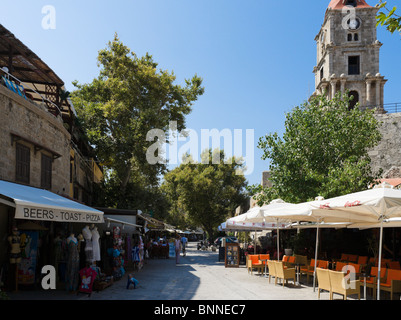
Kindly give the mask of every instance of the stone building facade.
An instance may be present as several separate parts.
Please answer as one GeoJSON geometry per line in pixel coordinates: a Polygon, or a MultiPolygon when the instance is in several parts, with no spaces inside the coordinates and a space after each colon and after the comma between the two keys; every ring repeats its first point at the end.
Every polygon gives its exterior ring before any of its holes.
{"type": "Polygon", "coordinates": [[[315,94],[321,94],[326,93],[331,100],[338,91],[347,92],[354,97],[352,106],[359,102],[362,107],[383,107],[384,86],[387,80],[380,74],[379,65],[379,57],[382,44],[377,38],[376,25],[376,16],[379,8],[370,6],[363,0],[332,0],[329,5],[321,28],[315,39],[317,46],[317,64],[314,68],[315,80],[315,94]]]}
{"type": "Polygon", "coordinates": [[[382,43],[377,39],[376,18],[379,9],[370,5],[364,0],[331,0],[325,14],[324,20],[321,28],[315,39],[317,46],[317,64],[313,70],[315,77],[315,90],[314,95],[326,94],[331,100],[338,91],[344,93],[348,91],[354,98],[350,106],[351,108],[358,102],[361,108],[376,108],[376,117],[381,123],[382,139],[378,146],[369,152],[372,162],[372,170],[376,172],[383,171],[383,178],[398,178],[401,165],[401,113],[389,113],[384,106],[384,87],[387,81],[380,73],[380,50],[382,43]]]}
{"type": "Polygon", "coordinates": [[[24,184],[40,188],[44,188],[58,194],[68,196],[69,192],[70,145],[71,136],[64,126],[61,117],[56,117],[45,108],[24,98],[13,92],[4,86],[0,86],[0,136],[0,179],[24,184]],[[17,148],[20,146],[25,149],[29,158],[25,159],[30,165],[27,173],[27,180],[20,177],[17,173],[17,148]],[[44,164],[43,157],[50,159],[49,167],[51,171],[50,185],[44,185],[43,176],[44,164]]]}
{"type": "Polygon", "coordinates": [[[381,127],[382,139],[378,146],[368,153],[372,160],[372,170],[377,173],[381,168],[383,171],[383,178],[401,178],[401,176],[398,172],[401,167],[401,113],[391,113],[387,114],[377,114],[376,117],[381,123],[381,127]]]}

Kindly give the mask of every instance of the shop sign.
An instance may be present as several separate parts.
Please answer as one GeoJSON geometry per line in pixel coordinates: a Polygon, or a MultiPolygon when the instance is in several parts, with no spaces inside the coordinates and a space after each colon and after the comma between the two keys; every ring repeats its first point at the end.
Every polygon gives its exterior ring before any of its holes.
{"type": "Polygon", "coordinates": [[[59,209],[39,207],[21,205],[17,205],[16,209],[15,218],[17,219],[40,220],[45,221],[66,222],[89,223],[104,223],[104,218],[102,213],[86,212],[81,212],[70,210],[67,208],[63,209],[59,209]]]}

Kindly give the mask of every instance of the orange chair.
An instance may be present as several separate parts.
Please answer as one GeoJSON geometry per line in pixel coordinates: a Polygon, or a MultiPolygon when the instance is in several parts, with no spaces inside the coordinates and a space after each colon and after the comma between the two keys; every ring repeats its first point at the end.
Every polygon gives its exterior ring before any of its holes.
{"type": "Polygon", "coordinates": [[[388,268],[390,269],[397,270],[401,270],[400,262],[398,261],[390,261],[388,264],[388,268]]]}
{"type": "Polygon", "coordinates": [[[286,263],[287,262],[288,262],[289,257],[285,255],[284,255],[282,259],[282,262],[286,263]]]}
{"type": "Polygon", "coordinates": [[[348,254],[346,254],[342,253],[341,256],[340,261],[348,261],[348,254]]]}
{"type": "Polygon", "coordinates": [[[317,268],[328,269],[329,265],[329,261],[318,260],[318,263],[317,268]]]}
{"type": "Polygon", "coordinates": [[[367,265],[368,261],[368,257],[366,256],[359,256],[358,259],[357,264],[363,265],[367,265]]]}
{"type": "Polygon", "coordinates": [[[350,255],[352,254],[348,255],[348,259],[347,261],[351,263],[357,263],[358,261],[358,255],[350,255]]]}
{"type": "Polygon", "coordinates": [[[283,268],[292,267],[295,265],[296,257],[294,256],[289,256],[287,260],[287,262],[283,262],[284,266],[285,267],[283,268]]]}
{"type": "Polygon", "coordinates": [[[392,301],[393,299],[393,294],[396,293],[401,293],[401,270],[397,270],[389,269],[388,268],[387,273],[386,281],[380,283],[380,290],[390,292],[391,298],[392,301]]]}
{"type": "Polygon", "coordinates": [[[259,259],[259,255],[248,255],[247,265],[248,272],[249,274],[249,270],[253,275],[253,269],[256,269],[260,272],[258,273],[263,272],[265,266],[264,265],[259,259]]]}
{"type": "Polygon", "coordinates": [[[343,271],[343,268],[347,266],[347,264],[343,262],[336,262],[335,272],[336,271],[343,271]]]}
{"type": "MultiPolygon", "coordinates": [[[[370,275],[366,280],[366,287],[368,288],[372,288],[373,292],[373,297],[376,301],[377,287],[378,267],[371,267],[370,274],[370,275]]],[[[387,268],[381,268],[381,283],[383,280],[384,282],[386,278],[387,268]]],[[[364,279],[362,277],[361,281],[363,284],[364,279]]]]}
{"type": "Polygon", "coordinates": [[[288,263],[293,264],[295,264],[296,257],[294,256],[290,256],[288,260],[288,263]]]}
{"type": "Polygon", "coordinates": [[[309,266],[303,267],[300,268],[300,274],[306,274],[307,278],[307,282],[309,282],[309,277],[312,276],[313,276],[315,265],[315,259],[311,259],[309,266]]]}
{"type": "Polygon", "coordinates": [[[361,273],[361,265],[353,263],[348,263],[347,266],[347,274],[353,273],[357,274],[361,273]]]}
{"type": "Polygon", "coordinates": [[[259,257],[260,262],[262,263],[264,267],[263,271],[267,270],[266,269],[267,266],[268,268],[268,260],[270,260],[270,254],[260,254],[259,257]],[[262,260],[266,260],[267,261],[262,261],[262,260]]]}

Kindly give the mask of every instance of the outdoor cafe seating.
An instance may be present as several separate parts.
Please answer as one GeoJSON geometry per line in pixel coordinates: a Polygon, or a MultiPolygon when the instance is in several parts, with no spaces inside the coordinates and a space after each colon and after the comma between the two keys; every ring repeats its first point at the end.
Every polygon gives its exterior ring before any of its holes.
{"type": "Polygon", "coordinates": [[[253,274],[253,270],[256,269],[259,273],[263,273],[265,266],[265,264],[260,261],[260,255],[247,255],[246,263],[248,272],[249,273],[253,274]]]}
{"type": "Polygon", "coordinates": [[[295,268],[285,268],[284,265],[283,261],[277,261],[271,260],[268,262],[270,267],[269,272],[269,282],[270,280],[270,275],[275,277],[275,284],[276,286],[279,278],[280,280],[281,278],[283,287],[286,282],[288,285],[288,280],[292,279],[294,282],[294,286],[296,282],[296,275],[295,268]]]}
{"type": "Polygon", "coordinates": [[[317,268],[316,271],[318,283],[318,299],[320,299],[320,294],[322,290],[328,291],[330,295],[330,300],[333,300],[333,296],[335,293],[343,296],[343,300],[347,300],[347,296],[355,294],[358,295],[358,299],[360,299],[360,290],[361,282],[358,280],[348,280],[347,276],[344,272],[340,271],[336,271],[327,269],[317,268]]]}

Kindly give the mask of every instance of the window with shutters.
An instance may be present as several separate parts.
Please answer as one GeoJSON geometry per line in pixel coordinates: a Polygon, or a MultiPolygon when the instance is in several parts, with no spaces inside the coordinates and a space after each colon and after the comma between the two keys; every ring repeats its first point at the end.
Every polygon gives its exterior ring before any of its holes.
{"type": "Polygon", "coordinates": [[[16,146],[16,182],[19,182],[29,184],[30,182],[30,148],[24,145],[17,143],[16,146]]]}
{"type": "Polygon", "coordinates": [[[42,154],[41,163],[41,188],[49,190],[51,189],[52,179],[52,158],[44,154],[42,154]]]}

